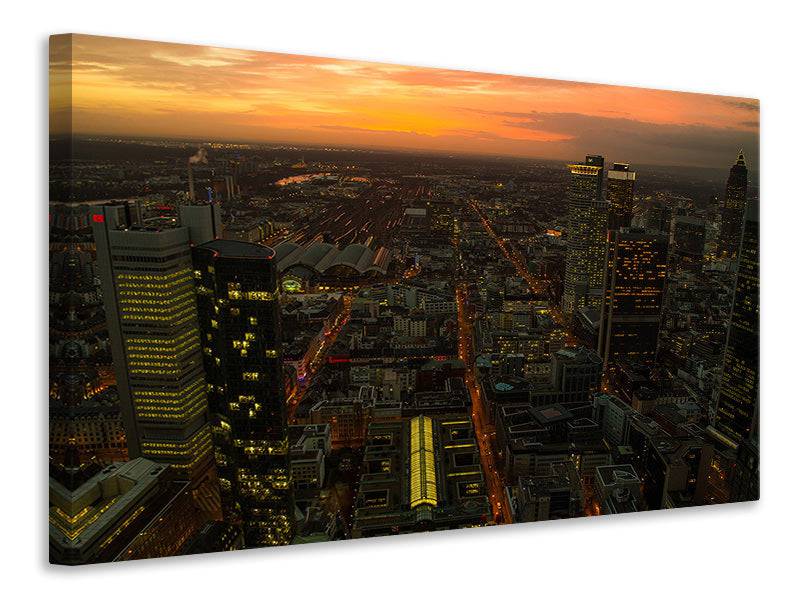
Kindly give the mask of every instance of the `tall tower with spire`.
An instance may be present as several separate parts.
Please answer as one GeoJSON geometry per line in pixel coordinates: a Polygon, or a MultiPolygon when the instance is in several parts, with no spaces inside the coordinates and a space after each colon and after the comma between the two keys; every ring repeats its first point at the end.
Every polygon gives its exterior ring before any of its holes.
{"type": "Polygon", "coordinates": [[[718,253],[720,257],[733,259],[737,257],[742,231],[748,184],[748,172],[744,155],[741,149],[737,161],[731,168],[727,182],[725,195],[721,211],[721,222],[718,240],[718,253]]]}

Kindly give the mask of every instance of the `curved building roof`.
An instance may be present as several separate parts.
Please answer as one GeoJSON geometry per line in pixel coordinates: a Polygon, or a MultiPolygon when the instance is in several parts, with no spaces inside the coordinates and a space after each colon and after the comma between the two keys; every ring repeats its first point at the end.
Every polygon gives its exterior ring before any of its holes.
{"type": "Polygon", "coordinates": [[[382,247],[376,253],[364,244],[352,244],[341,250],[332,244],[316,241],[304,247],[291,242],[284,242],[275,247],[275,252],[277,257],[279,273],[297,266],[304,266],[320,274],[339,267],[348,267],[361,275],[368,273],[375,273],[386,274],[386,270],[389,260],[389,253],[382,247]]]}
{"type": "Polygon", "coordinates": [[[285,242],[280,244],[275,248],[276,254],[276,259],[279,263],[289,256],[294,252],[302,247],[299,245],[292,242],[285,242]]]}

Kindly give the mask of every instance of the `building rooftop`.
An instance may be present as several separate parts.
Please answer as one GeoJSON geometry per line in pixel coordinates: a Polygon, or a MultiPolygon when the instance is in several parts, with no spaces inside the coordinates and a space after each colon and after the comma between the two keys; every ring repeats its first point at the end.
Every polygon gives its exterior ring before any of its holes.
{"type": "Polygon", "coordinates": [[[269,247],[247,242],[235,240],[217,239],[201,245],[200,248],[206,248],[219,253],[222,257],[243,258],[257,258],[272,259],[276,254],[275,250],[269,247]]]}
{"type": "Polygon", "coordinates": [[[362,472],[355,507],[354,536],[359,537],[428,529],[442,529],[468,525],[482,525],[492,517],[480,463],[479,451],[473,433],[471,420],[465,416],[444,416],[436,418],[417,416],[399,421],[374,422],[370,425],[366,441],[362,472]]]}

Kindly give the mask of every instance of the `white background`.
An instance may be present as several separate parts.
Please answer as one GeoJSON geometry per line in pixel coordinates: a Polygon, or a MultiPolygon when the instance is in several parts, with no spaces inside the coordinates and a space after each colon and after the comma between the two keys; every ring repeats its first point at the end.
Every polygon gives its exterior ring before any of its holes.
{"type": "Polygon", "coordinates": [[[2,174],[0,178],[2,273],[0,338],[2,475],[0,479],[2,590],[12,599],[26,592],[71,597],[140,598],[145,597],[356,598],[557,597],[672,598],[786,596],[796,593],[798,476],[797,290],[800,184],[798,146],[798,20],[791,3],[683,1],[641,2],[379,2],[233,2],[106,2],[6,2],[2,13],[2,174]],[[65,32],[89,33],[618,84],[624,84],[760,98],[762,110],[761,202],[762,214],[762,478],[762,501],[754,504],[391,538],[72,569],[46,565],[46,351],[47,35],[65,32]]]}

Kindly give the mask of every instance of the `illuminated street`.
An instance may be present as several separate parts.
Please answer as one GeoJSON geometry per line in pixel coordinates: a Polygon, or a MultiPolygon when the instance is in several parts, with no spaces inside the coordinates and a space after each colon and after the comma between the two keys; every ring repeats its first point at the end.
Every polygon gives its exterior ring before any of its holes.
{"type": "Polygon", "coordinates": [[[466,284],[461,284],[457,289],[456,299],[458,308],[459,340],[459,358],[464,361],[466,367],[465,380],[472,402],[472,417],[476,437],[480,450],[482,465],[495,519],[499,523],[507,524],[513,522],[511,510],[497,466],[495,455],[492,446],[493,429],[486,421],[485,407],[481,398],[480,389],[475,376],[474,369],[473,337],[472,324],[474,318],[467,297],[466,284]]]}

